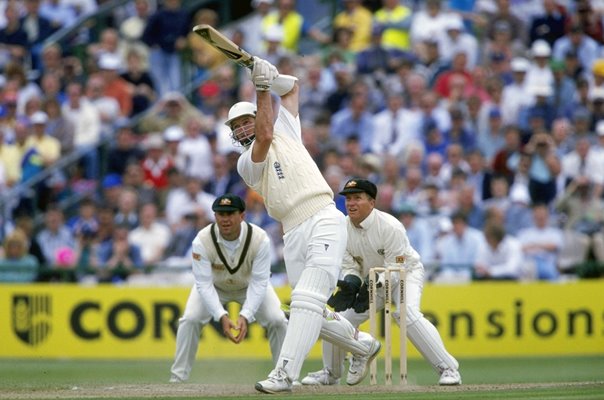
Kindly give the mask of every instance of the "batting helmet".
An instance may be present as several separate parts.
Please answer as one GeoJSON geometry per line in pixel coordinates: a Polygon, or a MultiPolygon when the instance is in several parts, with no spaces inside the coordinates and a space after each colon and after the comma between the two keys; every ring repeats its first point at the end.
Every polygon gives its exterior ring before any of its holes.
{"type": "Polygon", "coordinates": [[[245,115],[248,115],[254,117],[256,116],[257,109],[255,105],[249,102],[242,101],[235,104],[230,108],[228,114],[228,118],[224,125],[230,126],[231,122],[235,119],[245,115]]]}

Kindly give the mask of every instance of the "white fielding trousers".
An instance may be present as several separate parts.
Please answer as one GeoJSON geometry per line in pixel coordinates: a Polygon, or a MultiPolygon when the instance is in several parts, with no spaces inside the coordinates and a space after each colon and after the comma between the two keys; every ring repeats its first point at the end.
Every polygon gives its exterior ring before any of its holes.
{"type": "MultiPolygon", "coordinates": [[[[188,380],[197,352],[202,327],[210,321],[212,317],[204,305],[195,286],[192,287],[183,315],[180,319],[176,339],[176,349],[174,362],[171,368],[171,373],[183,381],[188,380]]],[[[275,363],[280,352],[287,328],[287,320],[281,307],[281,303],[272,285],[268,284],[265,298],[254,317],[259,324],[267,330],[273,362],[275,363]]],[[[230,302],[244,303],[246,296],[246,289],[231,292],[227,292],[217,289],[220,300],[223,304],[230,302]]]]}
{"type": "MultiPolygon", "coordinates": [[[[407,326],[407,336],[422,355],[440,375],[444,369],[458,369],[459,365],[456,359],[448,353],[437,330],[423,315],[420,310],[421,297],[423,289],[424,275],[424,269],[419,268],[408,271],[406,280],[407,326]]],[[[346,355],[346,351],[323,340],[323,358],[324,366],[330,370],[335,377],[341,377],[346,355]]],[[[348,309],[340,313],[343,317],[349,320],[353,326],[357,327],[369,319],[369,310],[359,314],[352,309],[348,309]]],[[[376,290],[376,311],[384,310],[384,292],[382,287],[376,290]]],[[[398,276],[393,274],[397,281],[391,285],[393,303],[398,303],[398,276]]],[[[392,314],[397,324],[399,324],[399,311],[392,314]]]]}

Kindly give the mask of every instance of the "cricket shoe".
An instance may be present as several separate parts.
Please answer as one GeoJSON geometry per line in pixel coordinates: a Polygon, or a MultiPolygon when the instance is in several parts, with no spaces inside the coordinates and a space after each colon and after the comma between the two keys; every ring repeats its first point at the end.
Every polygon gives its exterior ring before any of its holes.
{"type": "Polygon", "coordinates": [[[323,369],[315,372],[311,372],[305,377],[301,381],[302,385],[335,385],[339,384],[340,380],[339,378],[336,378],[328,368],[323,368],[323,369]]]}
{"type": "Polygon", "coordinates": [[[353,354],[351,360],[346,382],[349,385],[356,385],[360,383],[365,378],[369,371],[369,365],[379,352],[381,348],[381,344],[380,341],[368,335],[371,341],[369,355],[363,356],[353,354]]]}
{"type": "Polygon", "coordinates": [[[276,368],[271,372],[266,380],[260,381],[255,384],[255,389],[261,392],[271,394],[282,392],[292,392],[292,382],[285,372],[282,368],[276,368]]]}
{"type": "Polygon", "coordinates": [[[186,381],[182,379],[181,378],[174,374],[172,374],[169,380],[169,383],[183,383],[186,381]]]}
{"type": "Polygon", "coordinates": [[[452,386],[459,385],[462,383],[460,374],[459,374],[458,370],[452,369],[448,368],[450,369],[445,369],[442,373],[439,380],[439,385],[444,386],[452,386]]]}

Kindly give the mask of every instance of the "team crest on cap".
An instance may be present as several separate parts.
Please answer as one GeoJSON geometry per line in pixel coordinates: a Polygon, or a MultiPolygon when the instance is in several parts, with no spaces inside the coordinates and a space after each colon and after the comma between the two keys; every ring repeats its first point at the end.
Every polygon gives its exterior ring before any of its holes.
{"type": "Polygon", "coordinates": [[[222,205],[230,206],[232,203],[230,199],[228,198],[224,198],[220,200],[219,204],[222,205]]]}
{"type": "Polygon", "coordinates": [[[345,186],[346,188],[355,187],[357,186],[357,182],[353,180],[351,181],[349,181],[345,186]]]}

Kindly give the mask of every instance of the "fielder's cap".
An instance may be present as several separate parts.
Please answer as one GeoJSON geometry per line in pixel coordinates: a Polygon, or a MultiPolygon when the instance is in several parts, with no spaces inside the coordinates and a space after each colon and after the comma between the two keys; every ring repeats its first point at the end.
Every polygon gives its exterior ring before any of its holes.
{"type": "Polygon", "coordinates": [[[530,62],[526,59],[521,57],[517,57],[512,59],[510,66],[512,71],[517,72],[527,72],[530,67],[530,62]]]}
{"type": "Polygon", "coordinates": [[[225,194],[218,197],[214,202],[211,209],[215,212],[236,212],[234,211],[245,212],[245,203],[239,196],[232,194],[225,194]]]}
{"type": "Polygon", "coordinates": [[[30,118],[30,122],[33,124],[46,124],[48,120],[48,117],[46,113],[42,111],[36,111],[38,112],[34,112],[30,118]]]}
{"type": "Polygon", "coordinates": [[[107,70],[119,70],[122,66],[121,59],[117,55],[109,53],[105,53],[100,56],[98,65],[100,69],[107,70]]]}
{"type": "Polygon", "coordinates": [[[350,179],[345,185],[343,190],[338,193],[344,195],[354,193],[367,193],[371,198],[375,199],[377,195],[377,188],[375,184],[367,180],[363,179],[350,179]]]}
{"type": "Polygon", "coordinates": [[[537,39],[533,44],[531,48],[531,52],[534,57],[549,57],[551,54],[551,48],[549,44],[544,40],[542,39],[537,39]]]}

